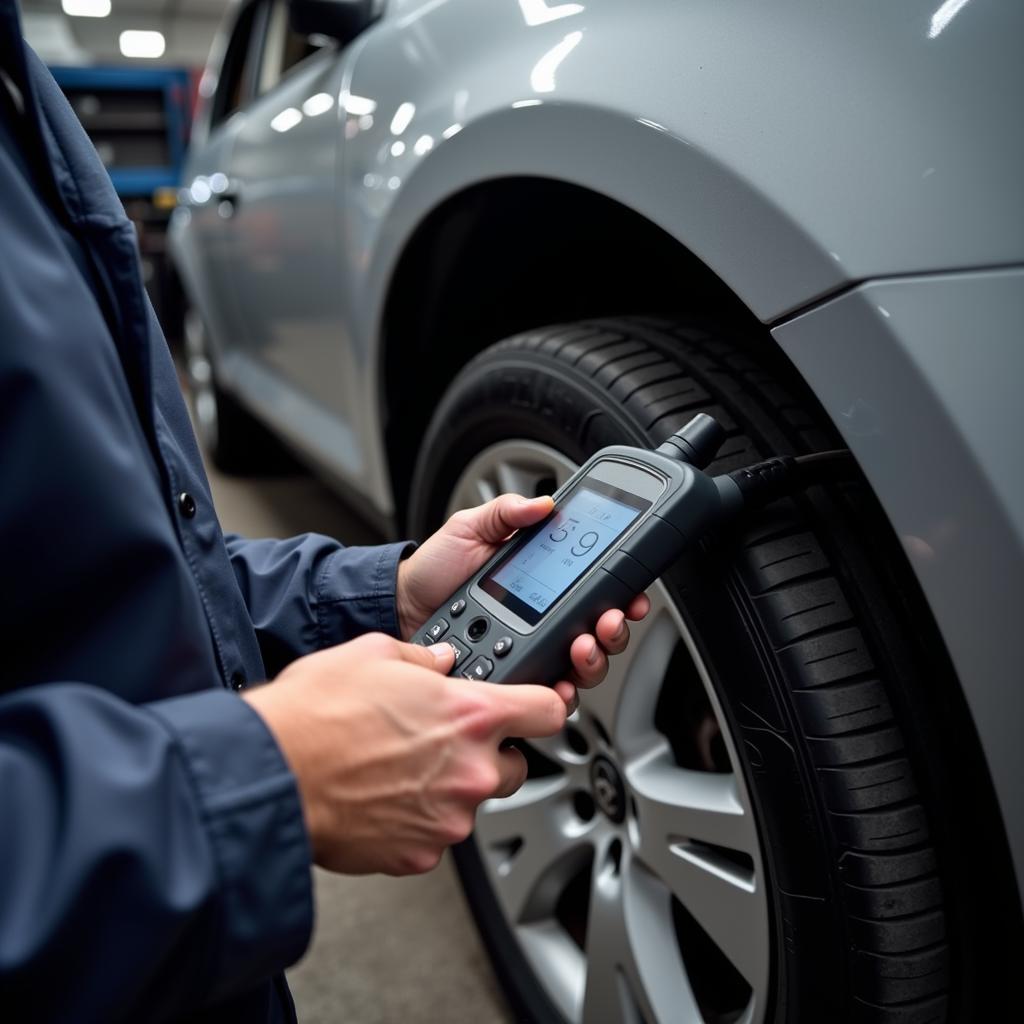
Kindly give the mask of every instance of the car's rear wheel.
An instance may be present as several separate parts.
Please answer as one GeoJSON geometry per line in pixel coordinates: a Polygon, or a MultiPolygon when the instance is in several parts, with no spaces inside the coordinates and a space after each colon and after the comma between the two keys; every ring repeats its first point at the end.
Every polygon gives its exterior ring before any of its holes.
{"type": "MultiPolygon", "coordinates": [[[[930,826],[927,785],[942,777],[943,751],[928,728],[936,700],[900,627],[907,610],[875,566],[888,552],[860,487],[781,500],[744,525],[708,540],[652,590],[654,609],[601,687],[587,694],[562,736],[526,746],[531,776],[518,796],[482,807],[473,839],[456,852],[460,876],[496,969],[519,1017],[539,1022],[720,1022],[773,1020],[919,1022],[946,1020],[950,982],[947,894],[930,826]]],[[[776,379],[710,331],[673,324],[625,320],[579,324],[522,335],[488,349],[455,377],[427,432],[413,486],[412,525],[424,534],[452,511],[506,490],[549,492],[595,449],[610,443],[656,444],[699,410],[716,416],[729,436],[711,471],[729,470],[767,455],[835,445],[809,399],[797,403],[776,379]]]]}
{"type": "Polygon", "coordinates": [[[204,451],[217,468],[226,473],[256,475],[280,472],[293,468],[294,464],[279,441],[226,391],[218,381],[216,363],[204,321],[196,308],[189,305],[184,314],[184,359],[194,428],[204,451]]]}

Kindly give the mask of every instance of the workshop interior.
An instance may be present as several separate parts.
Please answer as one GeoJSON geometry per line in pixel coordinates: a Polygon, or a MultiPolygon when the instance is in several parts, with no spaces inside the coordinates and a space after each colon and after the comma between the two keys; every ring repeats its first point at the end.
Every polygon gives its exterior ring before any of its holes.
{"type": "MultiPolygon", "coordinates": [[[[1024,6],[1016,0],[777,0],[17,0],[22,31],[84,130],[133,229],[138,271],[177,375],[224,535],[282,539],[311,532],[357,547],[426,538],[501,494],[554,498],[543,519],[513,531],[433,602],[409,638],[414,647],[452,649],[451,679],[473,688],[575,680],[574,640],[645,592],[651,609],[628,624],[628,643],[550,737],[504,739],[526,766],[517,791],[480,800],[471,829],[432,870],[401,877],[310,869],[315,903],[307,949],[285,966],[297,1019],[304,1024],[968,1024],[1016,1020],[1024,945],[1024,460],[1024,186],[1024,6]]],[[[202,491],[175,484],[174,523],[206,513],[202,491]]],[[[106,1020],[180,1019],[127,1001],[106,1020]]],[[[29,96],[0,48],[14,111],[29,96]]],[[[0,1001],[8,963],[0,919],[0,1001]]]]}

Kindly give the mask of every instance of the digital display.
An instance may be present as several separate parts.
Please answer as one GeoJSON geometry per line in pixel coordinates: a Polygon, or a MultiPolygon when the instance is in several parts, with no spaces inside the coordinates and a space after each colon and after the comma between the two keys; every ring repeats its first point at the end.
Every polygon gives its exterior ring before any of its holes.
{"type": "Polygon", "coordinates": [[[619,496],[637,502],[632,505],[590,486],[578,486],[536,533],[517,547],[480,582],[484,590],[500,600],[531,624],[535,624],[541,616],[629,526],[650,503],[612,487],[619,496]]]}

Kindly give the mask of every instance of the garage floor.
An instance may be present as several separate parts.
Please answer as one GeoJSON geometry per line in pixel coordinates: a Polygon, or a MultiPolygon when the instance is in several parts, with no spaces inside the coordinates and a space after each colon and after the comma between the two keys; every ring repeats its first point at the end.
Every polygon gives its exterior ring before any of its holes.
{"type": "MultiPolygon", "coordinates": [[[[317,918],[314,939],[305,959],[288,974],[302,1024],[419,1024],[423,1022],[454,1024],[501,1024],[512,1020],[499,994],[466,908],[448,858],[430,875],[398,880],[378,876],[355,878],[316,873],[317,918]]],[[[322,485],[306,475],[258,479],[226,478],[209,469],[215,500],[224,529],[252,536],[285,536],[311,530],[332,535],[347,543],[373,543],[377,538],[322,485]]]]}

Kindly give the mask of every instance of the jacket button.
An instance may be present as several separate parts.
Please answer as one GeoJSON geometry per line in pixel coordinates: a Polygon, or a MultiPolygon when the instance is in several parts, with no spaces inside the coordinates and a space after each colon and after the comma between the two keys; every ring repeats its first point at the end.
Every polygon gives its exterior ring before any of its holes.
{"type": "Polygon", "coordinates": [[[179,510],[182,516],[188,519],[192,518],[196,515],[197,506],[193,497],[187,492],[182,491],[178,496],[178,504],[179,510]]]}
{"type": "Polygon", "coordinates": [[[236,691],[241,691],[245,685],[245,676],[240,672],[237,671],[232,674],[230,682],[231,688],[236,691]]]}

